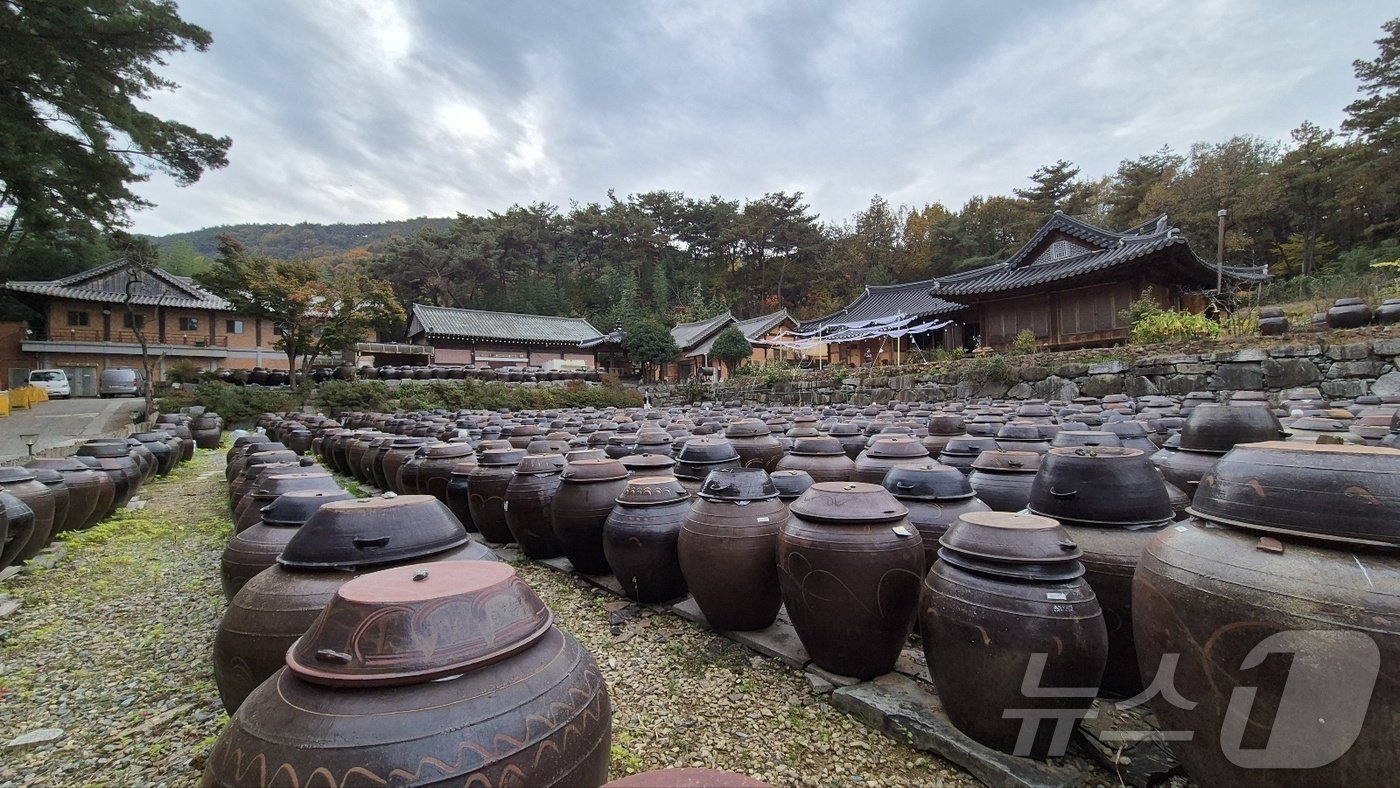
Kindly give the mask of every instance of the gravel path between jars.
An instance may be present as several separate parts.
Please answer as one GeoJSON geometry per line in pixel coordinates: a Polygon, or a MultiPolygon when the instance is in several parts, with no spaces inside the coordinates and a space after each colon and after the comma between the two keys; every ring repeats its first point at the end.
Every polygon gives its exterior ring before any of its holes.
{"type": "MultiPolygon", "coordinates": [[[[0,786],[95,784],[164,786],[196,784],[207,752],[226,721],[212,681],[211,640],[224,607],[217,576],[218,555],[232,530],[224,502],[223,453],[198,451],[195,460],[143,489],[144,509],[125,512],[90,531],[68,538],[68,557],[54,569],[16,576],[0,591],[24,602],[21,610],[0,620],[0,747],[16,735],[43,728],[61,728],[64,736],[55,742],[0,753],[0,786]]],[[[922,753],[853,721],[811,690],[802,673],[755,654],[682,618],[622,601],[577,579],[526,561],[517,569],[553,610],[558,624],[581,640],[600,662],[614,706],[612,777],[667,767],[702,766],[742,772],[776,785],[974,785],[976,780],[936,756],[922,753]]]]}

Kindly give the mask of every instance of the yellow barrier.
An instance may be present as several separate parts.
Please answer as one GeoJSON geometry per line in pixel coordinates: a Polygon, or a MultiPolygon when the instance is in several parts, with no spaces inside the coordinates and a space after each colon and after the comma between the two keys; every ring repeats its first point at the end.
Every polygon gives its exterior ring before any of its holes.
{"type": "Polygon", "coordinates": [[[29,391],[29,387],[23,387],[10,390],[8,398],[11,408],[18,409],[28,409],[30,405],[29,391]]]}
{"type": "Polygon", "coordinates": [[[0,417],[7,417],[10,413],[10,404],[8,395],[8,391],[2,396],[0,396],[0,417]]]}
{"type": "Polygon", "coordinates": [[[46,389],[31,386],[29,389],[30,393],[30,401],[31,405],[36,403],[49,401],[49,396],[46,389]]]}

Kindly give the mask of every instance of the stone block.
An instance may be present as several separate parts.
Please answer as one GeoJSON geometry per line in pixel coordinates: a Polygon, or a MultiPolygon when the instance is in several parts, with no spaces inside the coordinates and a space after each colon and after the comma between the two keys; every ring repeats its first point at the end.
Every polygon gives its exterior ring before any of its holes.
{"type": "Polygon", "coordinates": [[[1395,396],[1400,395],[1400,372],[1390,372],[1379,377],[1375,382],[1371,384],[1371,393],[1378,396],[1395,396]]]}
{"type": "Polygon", "coordinates": [[[1161,393],[1157,386],[1147,377],[1140,375],[1132,375],[1125,378],[1124,393],[1131,397],[1138,398],[1138,397],[1159,395],[1161,393]]]}
{"type": "Polygon", "coordinates": [[[1270,358],[1314,357],[1322,355],[1322,349],[1318,346],[1286,346],[1269,349],[1270,358]]]}
{"type": "Polygon", "coordinates": [[[692,622],[708,627],[708,623],[693,597],[688,596],[681,601],[669,605],[669,609],[675,614],[692,622]]]}
{"type": "Polygon", "coordinates": [[[851,686],[860,683],[860,679],[830,672],[814,664],[809,664],[806,669],[806,673],[810,676],[816,676],[833,685],[833,688],[851,686]]]}
{"type": "Polygon", "coordinates": [[[1191,362],[1193,363],[1180,363],[1175,365],[1175,370],[1178,374],[1189,375],[1203,375],[1211,373],[1215,368],[1213,364],[1191,362]]]}
{"type": "Polygon", "coordinates": [[[1098,374],[1089,376],[1085,381],[1078,386],[1082,396],[1101,397],[1111,394],[1123,394],[1124,386],[1123,376],[1116,374],[1098,374]]]}
{"type": "Polygon", "coordinates": [[[1377,340],[1372,343],[1372,351],[1373,355],[1387,357],[1400,356],[1400,339],[1388,339],[1384,340],[1377,340]]]}
{"type": "Polygon", "coordinates": [[[762,654],[779,659],[791,667],[801,669],[810,662],[810,658],[791,624],[780,620],[766,629],[743,632],[724,632],[725,636],[762,654]]]}
{"type": "Polygon", "coordinates": [[[53,743],[62,739],[67,735],[63,728],[41,728],[24,733],[6,742],[4,748],[8,750],[26,749],[32,747],[53,743]]]}
{"type": "Polygon", "coordinates": [[[1371,351],[1371,344],[1364,342],[1329,346],[1326,352],[1326,356],[1334,360],[1355,360],[1367,358],[1371,351]]]}
{"type": "Polygon", "coordinates": [[[1130,367],[1129,363],[1115,359],[1114,361],[1097,363],[1090,365],[1087,370],[1087,374],[1091,376],[1097,375],[1121,373],[1127,371],[1130,367]]]}
{"type": "Polygon", "coordinates": [[[1067,402],[1079,396],[1080,392],[1079,387],[1071,380],[1058,376],[1051,376],[1032,385],[1032,389],[1035,397],[1047,400],[1061,400],[1067,402]]]}
{"type": "Polygon", "coordinates": [[[1050,376],[1051,372],[1047,367],[1039,366],[1026,366],[1018,369],[1017,374],[1020,380],[1028,382],[1035,382],[1043,380],[1050,376]]]}
{"type": "Polygon", "coordinates": [[[1088,374],[1089,365],[1076,363],[1071,363],[1062,365],[1056,370],[1056,375],[1063,378],[1075,378],[1082,377],[1088,374]]]}
{"type": "Polygon", "coordinates": [[[1349,378],[1377,378],[1386,372],[1389,365],[1377,360],[1368,358],[1368,359],[1349,361],[1336,361],[1330,367],[1327,374],[1328,379],[1349,378]]]}
{"type": "Polygon", "coordinates": [[[1132,374],[1140,376],[1157,376],[1170,374],[1175,371],[1172,365],[1161,363],[1149,363],[1139,362],[1132,367],[1132,374]]]}
{"type": "Polygon", "coordinates": [[[1218,365],[1208,388],[1236,391],[1243,390],[1254,391],[1263,389],[1263,375],[1261,362],[1251,362],[1239,363],[1231,362],[1218,365]]]}
{"type": "Polygon", "coordinates": [[[1161,379],[1157,382],[1163,394],[1170,395],[1184,395],[1194,391],[1206,389],[1209,380],[1205,374],[1182,374],[1161,379]]]}
{"type": "Polygon", "coordinates": [[[1011,387],[1007,393],[1007,397],[1011,399],[1028,399],[1034,396],[1034,390],[1030,383],[1023,381],[1011,387]]]}
{"type": "Polygon", "coordinates": [[[1360,379],[1338,379],[1336,380],[1324,380],[1319,387],[1326,396],[1336,399],[1345,398],[1351,398],[1368,394],[1368,386],[1367,381],[1360,379]]]}
{"type": "Polygon", "coordinates": [[[1264,360],[1269,357],[1268,352],[1259,348],[1249,348],[1236,351],[1217,353],[1215,354],[1215,360],[1229,362],[1259,362],[1264,360]]]}
{"type": "Polygon", "coordinates": [[[891,673],[873,680],[835,690],[830,698],[834,706],[868,725],[924,751],[933,752],[959,765],[985,784],[992,786],[1046,787],[1080,785],[1089,775],[1069,764],[1020,758],[997,751],[975,742],[956,728],[947,717],[936,694],[909,678],[897,673],[891,673]]]}
{"type": "Polygon", "coordinates": [[[989,381],[977,387],[972,396],[998,399],[1006,397],[1010,387],[1006,383],[989,381]]]}
{"type": "Polygon", "coordinates": [[[22,606],[22,601],[6,596],[0,596],[0,618],[6,617],[18,611],[22,606]]]}
{"type": "Polygon", "coordinates": [[[1272,358],[1261,363],[1265,386],[1270,389],[1290,389],[1314,384],[1322,379],[1322,373],[1314,362],[1306,358],[1289,357],[1276,359],[1272,358]]]}

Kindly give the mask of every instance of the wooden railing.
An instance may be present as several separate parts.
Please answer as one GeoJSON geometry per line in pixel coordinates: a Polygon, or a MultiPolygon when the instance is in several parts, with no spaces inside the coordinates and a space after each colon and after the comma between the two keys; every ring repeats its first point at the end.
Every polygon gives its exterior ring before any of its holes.
{"type": "MultiPolygon", "coordinates": [[[[101,329],[57,327],[44,332],[37,332],[30,339],[37,341],[101,343],[105,342],[137,344],[138,340],[133,332],[127,329],[113,328],[109,339],[101,329]]],[[[150,329],[143,331],[146,342],[151,345],[169,345],[191,347],[228,347],[228,336],[216,336],[211,340],[206,332],[166,332],[163,341],[156,330],[150,329]]]]}

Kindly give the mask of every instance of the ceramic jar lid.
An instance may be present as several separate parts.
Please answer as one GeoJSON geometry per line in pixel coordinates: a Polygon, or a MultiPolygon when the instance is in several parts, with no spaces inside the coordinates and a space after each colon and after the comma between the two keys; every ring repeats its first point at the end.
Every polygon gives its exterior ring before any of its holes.
{"type": "Polygon", "coordinates": [[[799,437],[795,438],[791,453],[795,455],[808,456],[836,456],[845,454],[839,438],[828,436],[814,436],[812,437],[799,437]]]}
{"type": "Polygon", "coordinates": [[[739,458],[737,451],[727,439],[717,436],[705,436],[688,441],[683,445],[677,458],[678,462],[690,464],[702,464],[728,462],[739,458]]]}
{"type": "Polygon", "coordinates": [[[928,456],[928,452],[920,440],[906,436],[894,436],[896,437],[880,438],[876,439],[866,453],[868,457],[877,458],[914,458],[928,456]]]}
{"type": "Polygon", "coordinates": [[[741,419],[732,423],[726,428],[724,435],[729,438],[744,437],[758,437],[768,435],[772,432],[768,425],[757,419],[741,419]]]}
{"type": "Polygon", "coordinates": [[[287,651],[287,668],[302,680],[330,686],[365,687],[414,684],[467,672],[501,661],[530,647],[552,627],[552,612],[508,564],[483,561],[455,561],[401,566],[363,575],[342,585],[310,629],[287,651]]]}
{"type": "Polygon", "coordinates": [[[1280,424],[1270,409],[1256,405],[1232,405],[1202,404],[1194,408],[1181,430],[1181,448],[1195,451],[1225,453],[1238,444],[1277,440],[1282,437],[1280,424]]]}
{"type": "Polygon", "coordinates": [[[898,520],[908,515],[908,509],[884,488],[878,485],[855,482],[821,482],[812,485],[802,496],[792,503],[790,509],[793,514],[806,519],[818,520],[840,524],[863,525],[872,522],[885,522],[898,520]]]}
{"type": "Polygon", "coordinates": [[[975,496],[968,476],[954,467],[931,462],[925,465],[911,466],[896,466],[886,473],[883,484],[897,499],[944,501],[964,500],[975,496]]]}
{"type": "Polygon", "coordinates": [[[0,483],[18,483],[36,480],[35,472],[31,469],[15,466],[5,466],[0,468],[0,483]]]}
{"type": "Polygon", "coordinates": [[[490,449],[478,454],[478,466],[514,466],[519,464],[526,455],[526,449],[490,449]]]}
{"type": "Polygon", "coordinates": [[[1166,524],[1174,514],[1163,477],[1143,450],[1121,447],[1063,447],[1051,449],[1043,459],[1040,470],[1032,484],[1027,508],[1030,512],[1070,524],[1112,527],[1154,526],[1166,524]]]}
{"type": "Polygon", "coordinates": [[[981,453],[973,463],[971,467],[977,470],[1004,473],[1014,473],[1035,474],[1040,465],[1041,454],[1035,452],[998,450],[989,450],[981,453]]]}
{"type": "Polygon", "coordinates": [[[365,566],[409,560],[423,557],[466,544],[471,538],[449,509],[434,497],[425,495],[398,496],[388,493],[378,497],[335,502],[323,505],[311,516],[290,540],[277,560],[282,566],[294,569],[318,569],[365,566]]]}
{"type": "Polygon", "coordinates": [[[431,459],[445,459],[466,457],[473,454],[473,450],[470,444],[465,442],[441,442],[428,445],[424,452],[425,456],[431,459]]]}
{"type": "Polygon", "coordinates": [[[658,472],[668,471],[675,465],[675,460],[670,456],[663,454],[646,452],[648,453],[633,454],[622,457],[619,461],[631,473],[637,475],[662,475],[658,472]]]}
{"type": "Polygon", "coordinates": [[[623,491],[616,500],[618,504],[626,506],[651,506],[675,503],[689,498],[689,492],[675,476],[643,476],[630,479],[623,491]]]}
{"type": "Polygon", "coordinates": [[[515,467],[514,475],[550,475],[561,473],[564,469],[566,464],[563,454],[537,454],[523,457],[515,467]]]}
{"type": "Polygon", "coordinates": [[[785,501],[795,500],[814,484],[814,480],[806,471],[798,470],[779,470],[769,475],[769,479],[777,491],[779,498],[785,501]]]}
{"type": "Polygon", "coordinates": [[[301,527],[309,517],[324,504],[340,501],[353,500],[354,496],[346,490],[331,491],[317,490],[298,490],[279,495],[273,502],[261,509],[262,522],[266,525],[284,527],[301,527]]]}
{"type": "Polygon", "coordinates": [[[1079,560],[1084,553],[1056,520],[1035,515],[1004,512],[969,512],[960,516],[940,538],[939,558],[960,567],[1006,577],[1047,580],[1066,580],[1081,576],[1085,570],[1079,560]]]}
{"type": "Polygon", "coordinates": [[[617,480],[625,478],[629,475],[626,467],[618,460],[606,458],[602,458],[568,463],[562,474],[562,478],[565,482],[574,483],[587,483],[617,480]]]}
{"type": "Polygon", "coordinates": [[[970,456],[974,457],[987,450],[994,450],[998,448],[995,439],[989,436],[960,435],[951,438],[941,453],[957,456],[970,456]]]}
{"type": "Polygon", "coordinates": [[[711,472],[706,478],[699,492],[700,497],[710,500],[745,503],[751,501],[771,499],[778,497],[778,491],[767,473],[761,468],[723,468],[711,472]]]}
{"type": "Polygon", "coordinates": [[[1368,446],[1273,441],[1241,445],[1222,457],[1202,479],[1187,512],[1201,518],[1244,529],[1302,536],[1329,541],[1372,546],[1400,546],[1400,450],[1368,446]]]}

